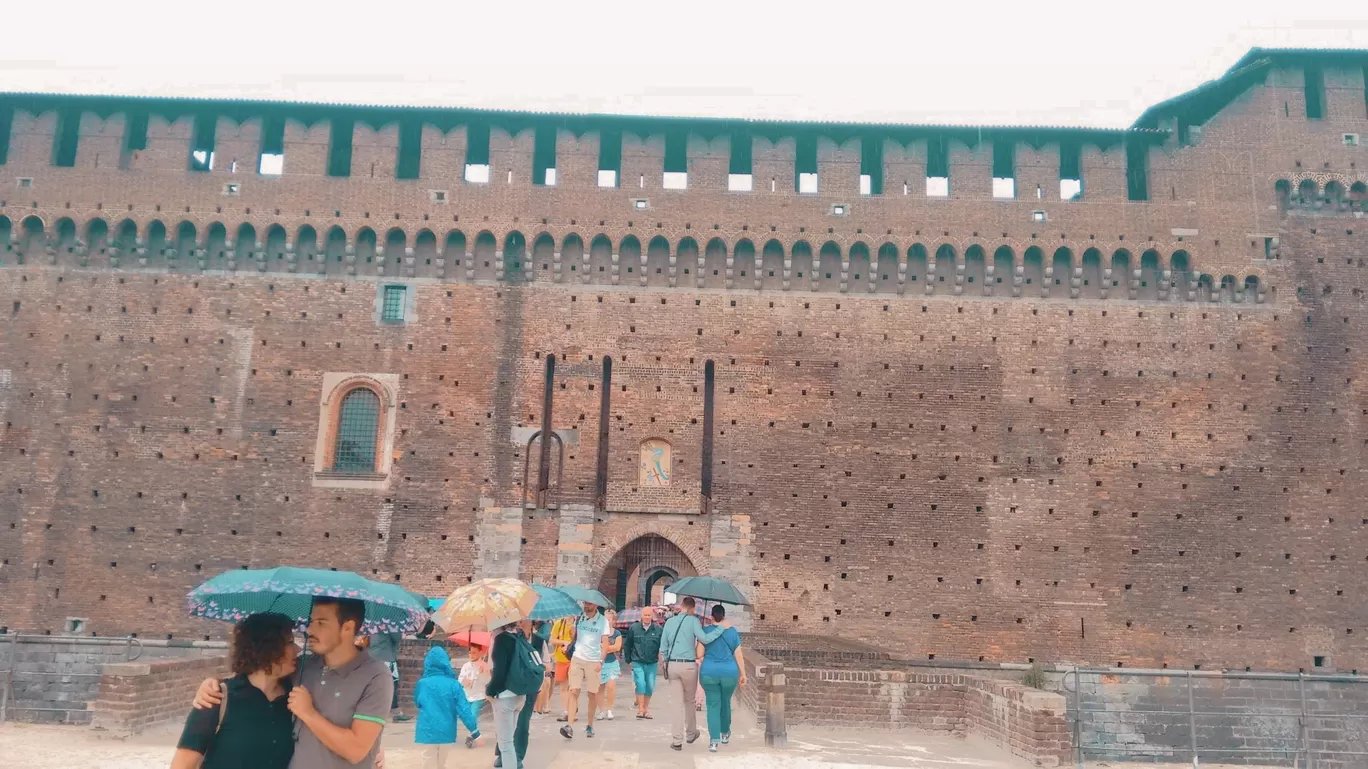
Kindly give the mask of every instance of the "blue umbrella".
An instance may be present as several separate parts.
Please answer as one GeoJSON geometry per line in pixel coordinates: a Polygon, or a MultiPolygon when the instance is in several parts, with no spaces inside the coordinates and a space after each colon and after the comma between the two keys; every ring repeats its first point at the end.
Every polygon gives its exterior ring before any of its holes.
{"type": "Polygon", "coordinates": [[[357,635],[415,631],[423,627],[430,613],[422,598],[395,584],[372,581],[350,572],[290,567],[262,570],[232,570],[216,576],[191,591],[188,596],[191,616],[236,622],[256,613],[271,612],[283,614],[302,626],[307,624],[315,598],[326,597],[355,599],[365,602],[365,619],[357,635]]]}
{"type": "Polygon", "coordinates": [[[575,599],[563,591],[555,588],[533,584],[533,589],[538,595],[538,601],[528,618],[535,621],[548,621],[570,616],[576,616],[580,614],[582,609],[575,599]]]}

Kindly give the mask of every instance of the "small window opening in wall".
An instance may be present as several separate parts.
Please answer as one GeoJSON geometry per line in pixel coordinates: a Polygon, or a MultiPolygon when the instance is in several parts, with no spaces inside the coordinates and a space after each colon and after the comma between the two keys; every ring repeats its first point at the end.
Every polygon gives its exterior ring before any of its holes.
{"type": "Polygon", "coordinates": [[[926,197],[949,197],[949,181],[948,177],[927,177],[926,182],[926,197]]]}
{"type": "Polygon", "coordinates": [[[749,192],[753,191],[753,175],[748,173],[746,174],[737,174],[733,173],[728,175],[728,190],[735,192],[749,192]]]}
{"type": "Polygon", "coordinates": [[[798,176],[798,192],[801,194],[817,194],[819,190],[819,184],[818,173],[800,173],[798,176]]]}
{"type": "Polygon", "coordinates": [[[1264,237],[1264,259],[1273,259],[1273,237],[1264,237]]]}
{"type": "Polygon", "coordinates": [[[258,171],[259,175],[272,176],[278,176],[283,174],[284,153],[284,119],[280,117],[268,117],[263,121],[258,171]]]}
{"type": "Polygon", "coordinates": [[[993,143],[993,197],[999,199],[1012,199],[1016,198],[1015,179],[1015,162],[1014,143],[1010,141],[998,141],[993,143]]]}
{"type": "Polygon", "coordinates": [[[1315,655],[1313,658],[1313,666],[1319,668],[1328,666],[1328,661],[1326,657],[1322,655],[1315,655]]]}
{"type": "Polygon", "coordinates": [[[405,318],[405,311],[406,287],[399,285],[389,285],[384,287],[382,303],[382,321],[389,323],[402,323],[405,318]]]}
{"type": "Polygon", "coordinates": [[[1037,210],[1031,212],[1031,220],[1034,222],[1047,222],[1047,213],[1042,210],[1037,210]]]}
{"type": "Polygon", "coordinates": [[[510,169],[507,173],[506,183],[511,184],[513,183],[513,171],[510,169]]]}
{"type": "Polygon", "coordinates": [[[64,627],[64,633],[69,634],[79,634],[84,633],[88,625],[88,618],[83,618],[69,617],[65,620],[64,627]]]}
{"type": "Polygon", "coordinates": [[[260,156],[259,174],[265,176],[278,176],[283,175],[284,154],[264,153],[260,156]]]}
{"type": "Polygon", "coordinates": [[[210,171],[214,168],[215,148],[216,116],[209,114],[202,114],[195,117],[193,127],[190,161],[190,170],[202,172],[210,171]]]}
{"type": "Polygon", "coordinates": [[[18,188],[31,188],[33,185],[33,178],[29,177],[19,177],[16,181],[18,188]]]}
{"type": "Polygon", "coordinates": [[[616,188],[619,184],[621,160],[621,132],[605,130],[600,133],[599,144],[599,156],[597,180],[599,187],[610,188],[616,188]]]}
{"type": "Polygon", "coordinates": [[[687,189],[688,183],[688,170],[687,149],[688,135],[686,131],[676,130],[665,134],[665,152],[663,161],[663,185],[666,189],[679,190],[687,189]]]}
{"type": "Polygon", "coordinates": [[[556,150],[557,130],[555,126],[550,124],[544,124],[536,127],[534,134],[533,170],[533,181],[534,185],[554,186],[556,182],[556,150]]]}
{"type": "Polygon", "coordinates": [[[649,202],[645,199],[633,199],[632,202],[633,208],[637,210],[649,210],[649,202]]]}
{"type": "Polygon", "coordinates": [[[1347,133],[1342,135],[1343,143],[1348,146],[1359,146],[1359,135],[1356,133],[1347,133]]]}
{"type": "Polygon", "coordinates": [[[1325,92],[1323,71],[1318,67],[1307,66],[1304,71],[1304,82],[1306,115],[1307,119],[1323,119],[1325,115],[1325,92]]]}
{"type": "Polygon", "coordinates": [[[223,190],[222,194],[226,196],[236,196],[240,195],[240,183],[227,183],[223,185],[223,190]]]}
{"type": "Polygon", "coordinates": [[[831,206],[831,214],[835,216],[845,216],[848,212],[848,206],[841,204],[836,204],[831,206]]]}
{"type": "Polygon", "coordinates": [[[430,190],[429,192],[430,202],[444,204],[448,202],[449,199],[448,190],[430,190]]]}

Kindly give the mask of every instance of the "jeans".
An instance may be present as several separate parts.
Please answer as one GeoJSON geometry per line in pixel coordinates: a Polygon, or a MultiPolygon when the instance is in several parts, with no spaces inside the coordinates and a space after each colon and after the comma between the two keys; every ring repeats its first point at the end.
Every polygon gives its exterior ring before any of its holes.
{"type": "Polygon", "coordinates": [[[703,676],[701,680],[702,687],[706,694],[706,707],[708,727],[711,742],[719,741],[722,735],[730,733],[732,716],[731,709],[731,702],[739,681],[739,676],[703,676]]]}
{"type": "Polygon", "coordinates": [[[493,721],[496,734],[497,745],[502,755],[518,756],[515,744],[515,734],[519,717],[519,712],[523,707],[526,698],[522,694],[512,697],[495,697],[493,703],[493,721]]]}
{"type": "Polygon", "coordinates": [[[632,662],[632,686],[636,689],[636,693],[644,697],[649,697],[655,694],[656,674],[657,663],[651,662],[632,662]]]}
{"type": "MultiPolygon", "coordinates": [[[[514,735],[514,749],[516,753],[519,766],[525,759],[529,742],[530,724],[536,703],[535,698],[527,697],[525,703],[518,714],[514,735]]],[[[503,755],[500,747],[496,742],[495,758],[499,758],[503,755]]]]}

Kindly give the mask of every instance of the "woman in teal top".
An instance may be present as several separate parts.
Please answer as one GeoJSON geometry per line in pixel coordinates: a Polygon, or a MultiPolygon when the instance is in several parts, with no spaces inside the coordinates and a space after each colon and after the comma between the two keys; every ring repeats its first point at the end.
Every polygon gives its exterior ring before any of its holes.
{"type": "Polygon", "coordinates": [[[696,645],[700,664],[699,668],[700,682],[706,696],[707,717],[710,739],[709,752],[717,752],[719,743],[729,743],[731,726],[731,701],[737,687],[746,683],[741,647],[741,637],[737,630],[725,621],[725,608],[720,604],[713,607],[711,613],[714,623],[726,629],[706,645],[700,643],[696,645]]]}

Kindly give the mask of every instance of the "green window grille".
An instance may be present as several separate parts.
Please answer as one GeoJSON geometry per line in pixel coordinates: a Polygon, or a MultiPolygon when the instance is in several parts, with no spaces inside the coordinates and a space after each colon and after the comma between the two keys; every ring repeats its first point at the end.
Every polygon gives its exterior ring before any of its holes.
{"type": "Polygon", "coordinates": [[[384,289],[382,309],[382,320],[386,322],[402,322],[404,318],[404,310],[406,291],[406,286],[386,286],[384,289]]]}
{"type": "Polygon", "coordinates": [[[361,473],[375,473],[376,446],[378,435],[379,413],[379,398],[371,390],[362,388],[351,391],[344,398],[341,406],[337,429],[333,469],[340,472],[361,473]]]}

